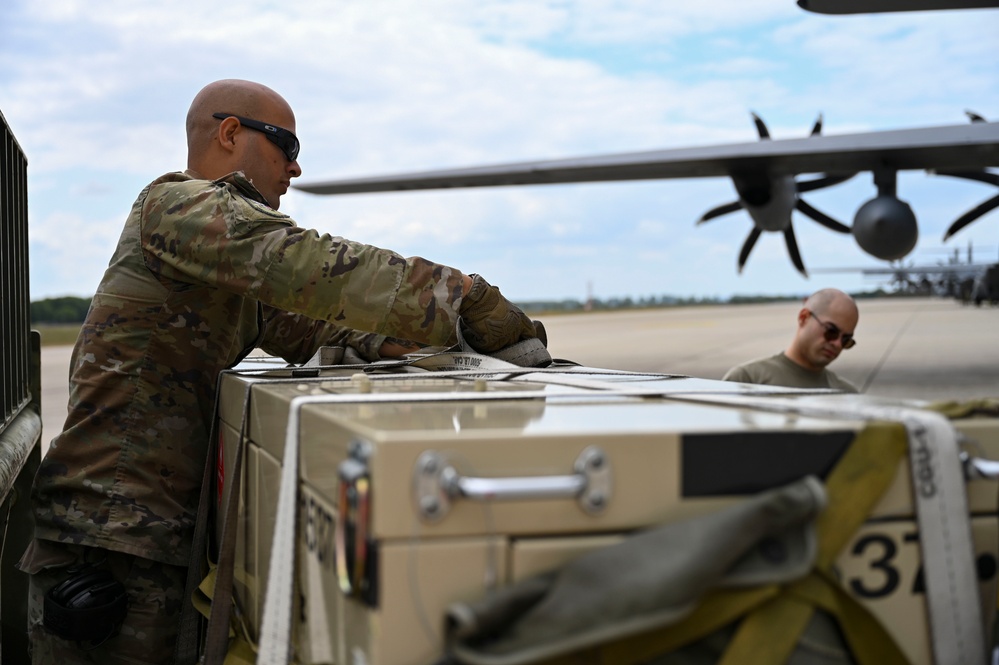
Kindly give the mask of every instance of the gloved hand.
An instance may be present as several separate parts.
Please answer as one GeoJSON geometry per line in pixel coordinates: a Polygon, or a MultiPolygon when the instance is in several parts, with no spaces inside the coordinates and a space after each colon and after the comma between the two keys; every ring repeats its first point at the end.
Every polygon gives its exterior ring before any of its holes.
{"type": "MultiPolygon", "coordinates": [[[[463,297],[459,312],[463,323],[462,334],[466,341],[479,353],[492,353],[523,340],[540,336],[534,322],[515,305],[502,296],[498,288],[490,285],[479,275],[470,275],[472,279],[472,286],[469,292],[463,297]]],[[[542,337],[543,342],[548,341],[542,337]]]]}

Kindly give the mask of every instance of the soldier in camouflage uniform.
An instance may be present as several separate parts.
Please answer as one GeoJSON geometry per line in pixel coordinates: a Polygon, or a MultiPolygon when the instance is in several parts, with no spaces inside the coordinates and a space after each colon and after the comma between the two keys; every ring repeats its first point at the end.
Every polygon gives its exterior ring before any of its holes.
{"type": "Polygon", "coordinates": [[[36,518],[35,538],[19,565],[32,576],[29,625],[34,663],[171,663],[191,546],[218,375],[257,346],[292,363],[306,361],[321,345],[349,345],[369,360],[413,350],[413,343],[440,345],[453,344],[459,313],[465,338],[482,352],[491,352],[536,335],[534,324],[484,280],[449,267],[301,228],[277,208],[292,179],[300,175],[294,115],[288,103],[273,91],[256,83],[228,80],[207,85],[196,97],[187,117],[188,170],[161,176],[144,189],[132,207],[116,251],[97,291],[73,353],[69,412],[64,431],[53,441],[37,475],[33,490],[36,518]],[[41,626],[42,596],[81,562],[107,567],[128,590],[129,610],[118,634],[97,646],[58,639],[41,626]]]}

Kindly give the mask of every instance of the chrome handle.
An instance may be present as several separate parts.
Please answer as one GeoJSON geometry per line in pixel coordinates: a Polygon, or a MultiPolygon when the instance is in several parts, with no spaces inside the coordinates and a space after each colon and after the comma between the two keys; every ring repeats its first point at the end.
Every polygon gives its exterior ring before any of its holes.
{"type": "Polygon", "coordinates": [[[968,480],[979,479],[987,479],[994,480],[999,479],[999,461],[995,461],[980,457],[974,457],[963,451],[959,455],[964,466],[965,476],[968,480]]]}
{"type": "Polygon", "coordinates": [[[577,497],[586,487],[586,478],[580,475],[527,477],[519,478],[490,478],[460,477],[452,467],[448,467],[441,476],[442,487],[450,498],[462,497],[480,501],[505,500],[518,500],[577,497]]]}
{"type": "Polygon", "coordinates": [[[479,502],[575,498],[584,511],[591,514],[601,513],[606,507],[611,494],[611,470],[609,461],[601,449],[590,445],[576,458],[573,475],[494,478],[463,476],[439,453],[432,451],[423,452],[417,461],[414,476],[414,490],[417,509],[422,519],[439,522],[448,512],[454,499],[467,499],[479,502]]]}

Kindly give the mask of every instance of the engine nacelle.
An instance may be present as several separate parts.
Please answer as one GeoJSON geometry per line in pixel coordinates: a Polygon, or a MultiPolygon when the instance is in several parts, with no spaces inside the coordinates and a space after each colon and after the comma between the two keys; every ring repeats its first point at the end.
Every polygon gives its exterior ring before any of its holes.
{"type": "Polygon", "coordinates": [[[743,208],[748,212],[756,227],[763,231],[775,232],[787,230],[791,223],[791,216],[797,200],[795,179],[791,176],[780,176],[772,177],[763,173],[749,175],[734,176],[733,181],[743,208]]]}
{"type": "Polygon", "coordinates": [[[880,195],[861,206],[857,212],[853,223],[852,232],[859,246],[868,253],[877,258],[888,261],[902,259],[915,247],[918,237],[918,226],[916,218],[910,206],[896,197],[888,195],[880,195]]]}

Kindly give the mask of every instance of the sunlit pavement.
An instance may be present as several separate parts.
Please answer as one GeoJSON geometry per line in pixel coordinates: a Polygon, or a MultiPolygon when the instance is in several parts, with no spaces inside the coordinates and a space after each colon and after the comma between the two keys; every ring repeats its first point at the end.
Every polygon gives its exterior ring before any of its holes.
{"type": "MultiPolygon", "coordinates": [[[[881,299],[859,301],[860,322],[856,331],[857,346],[841,355],[831,368],[869,394],[933,400],[999,397],[999,308],[966,306],[948,299],[881,299]]],[[[782,351],[791,339],[800,302],[754,305],[724,305],[549,316],[544,319],[552,355],[595,367],[664,372],[718,379],[734,364],[782,351]]],[[[68,372],[72,346],[42,348],[43,449],[62,428],[68,396],[68,372]]]]}

